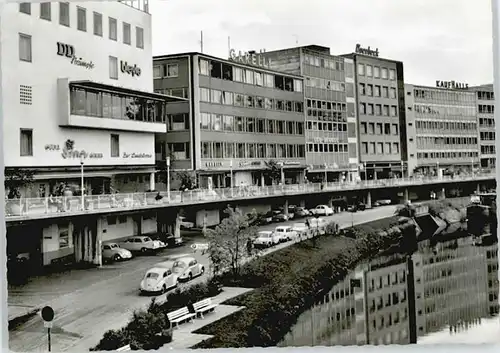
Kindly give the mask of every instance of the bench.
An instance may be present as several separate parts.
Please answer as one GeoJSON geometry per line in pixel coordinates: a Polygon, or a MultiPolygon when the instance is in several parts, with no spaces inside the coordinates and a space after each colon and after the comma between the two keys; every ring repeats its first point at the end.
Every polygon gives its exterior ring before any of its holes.
{"type": "Polygon", "coordinates": [[[204,313],[212,311],[214,311],[218,304],[213,304],[210,297],[206,299],[202,300],[193,304],[193,308],[197,316],[199,314],[202,319],[204,318],[204,313]]]}
{"type": "Polygon", "coordinates": [[[173,323],[177,326],[179,325],[178,324],[184,321],[191,321],[194,319],[192,318],[196,316],[196,313],[190,313],[189,309],[186,307],[179,309],[169,313],[167,313],[167,316],[172,326],[172,322],[173,323]]]}

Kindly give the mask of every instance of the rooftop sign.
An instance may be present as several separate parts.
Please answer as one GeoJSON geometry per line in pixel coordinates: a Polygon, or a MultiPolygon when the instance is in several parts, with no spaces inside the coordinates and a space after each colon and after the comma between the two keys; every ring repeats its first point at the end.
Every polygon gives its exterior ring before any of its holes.
{"type": "Polygon", "coordinates": [[[374,50],[369,47],[371,46],[369,46],[366,48],[361,47],[361,45],[360,44],[356,44],[355,51],[356,53],[361,54],[368,55],[376,57],[380,56],[379,55],[379,51],[377,47],[375,50],[374,50]]]}
{"type": "Polygon", "coordinates": [[[453,81],[444,81],[436,80],[436,87],[440,88],[457,89],[468,89],[469,86],[468,83],[464,83],[453,81]]]}
{"type": "Polygon", "coordinates": [[[271,64],[271,60],[265,57],[264,56],[265,50],[260,50],[259,54],[254,51],[246,52],[238,51],[238,54],[235,49],[230,49],[229,54],[229,60],[249,65],[265,67],[266,68],[270,68],[271,64]]]}

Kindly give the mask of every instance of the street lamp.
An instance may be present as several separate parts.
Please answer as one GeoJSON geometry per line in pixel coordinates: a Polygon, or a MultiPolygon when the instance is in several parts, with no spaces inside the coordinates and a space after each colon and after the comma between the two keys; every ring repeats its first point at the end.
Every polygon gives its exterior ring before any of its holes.
{"type": "Polygon", "coordinates": [[[328,166],[327,163],[324,163],[325,170],[324,175],[324,180],[326,184],[327,181],[327,170],[328,166]]]}
{"type": "Polygon", "coordinates": [[[170,201],[170,156],[167,156],[166,159],[167,177],[166,182],[167,192],[167,196],[169,203],[170,201]]]}
{"type": "Polygon", "coordinates": [[[84,157],[82,153],[80,156],[80,166],[81,188],[81,210],[83,211],[85,210],[84,203],[84,157]]]}
{"type": "Polygon", "coordinates": [[[233,175],[233,161],[231,158],[230,163],[230,182],[231,194],[231,198],[233,198],[234,194],[233,188],[234,190],[233,175]]]}

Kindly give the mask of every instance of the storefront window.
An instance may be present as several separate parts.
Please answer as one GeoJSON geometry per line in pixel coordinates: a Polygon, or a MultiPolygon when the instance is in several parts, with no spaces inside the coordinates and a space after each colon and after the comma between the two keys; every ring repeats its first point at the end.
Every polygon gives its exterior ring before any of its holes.
{"type": "Polygon", "coordinates": [[[59,224],[58,226],[59,230],[59,248],[61,249],[69,247],[69,224],[67,223],[63,224],[59,224]]]}

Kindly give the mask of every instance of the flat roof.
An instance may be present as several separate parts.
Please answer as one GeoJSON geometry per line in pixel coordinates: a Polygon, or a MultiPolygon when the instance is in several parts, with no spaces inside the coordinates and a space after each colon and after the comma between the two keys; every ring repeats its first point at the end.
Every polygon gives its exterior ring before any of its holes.
{"type": "Polygon", "coordinates": [[[405,85],[410,85],[414,87],[415,88],[421,88],[428,89],[443,90],[457,92],[461,92],[471,94],[475,94],[475,91],[470,90],[471,87],[462,89],[460,88],[449,88],[432,86],[420,85],[413,84],[409,83],[405,83],[405,85]]]}
{"type": "Polygon", "coordinates": [[[189,101],[188,99],[179,97],[152,92],[148,92],[131,89],[123,87],[115,86],[93,81],[87,80],[83,80],[79,81],[70,81],[70,86],[75,87],[94,89],[101,91],[105,91],[110,93],[125,94],[131,95],[136,97],[140,97],[150,99],[170,102],[189,101]]]}
{"type": "Polygon", "coordinates": [[[390,59],[382,57],[376,56],[368,55],[352,52],[353,53],[341,54],[337,56],[346,57],[354,57],[358,56],[362,57],[371,58],[375,60],[377,60],[395,63],[397,64],[400,63],[402,64],[403,62],[398,60],[390,59]]]}
{"type": "Polygon", "coordinates": [[[163,55],[153,56],[153,62],[163,60],[168,60],[178,58],[185,56],[189,56],[191,57],[196,55],[212,60],[231,65],[238,66],[245,68],[257,69],[269,73],[301,79],[303,79],[303,76],[288,73],[265,67],[250,65],[214,56],[198,52],[183,52],[185,53],[169,54],[163,55]]]}

